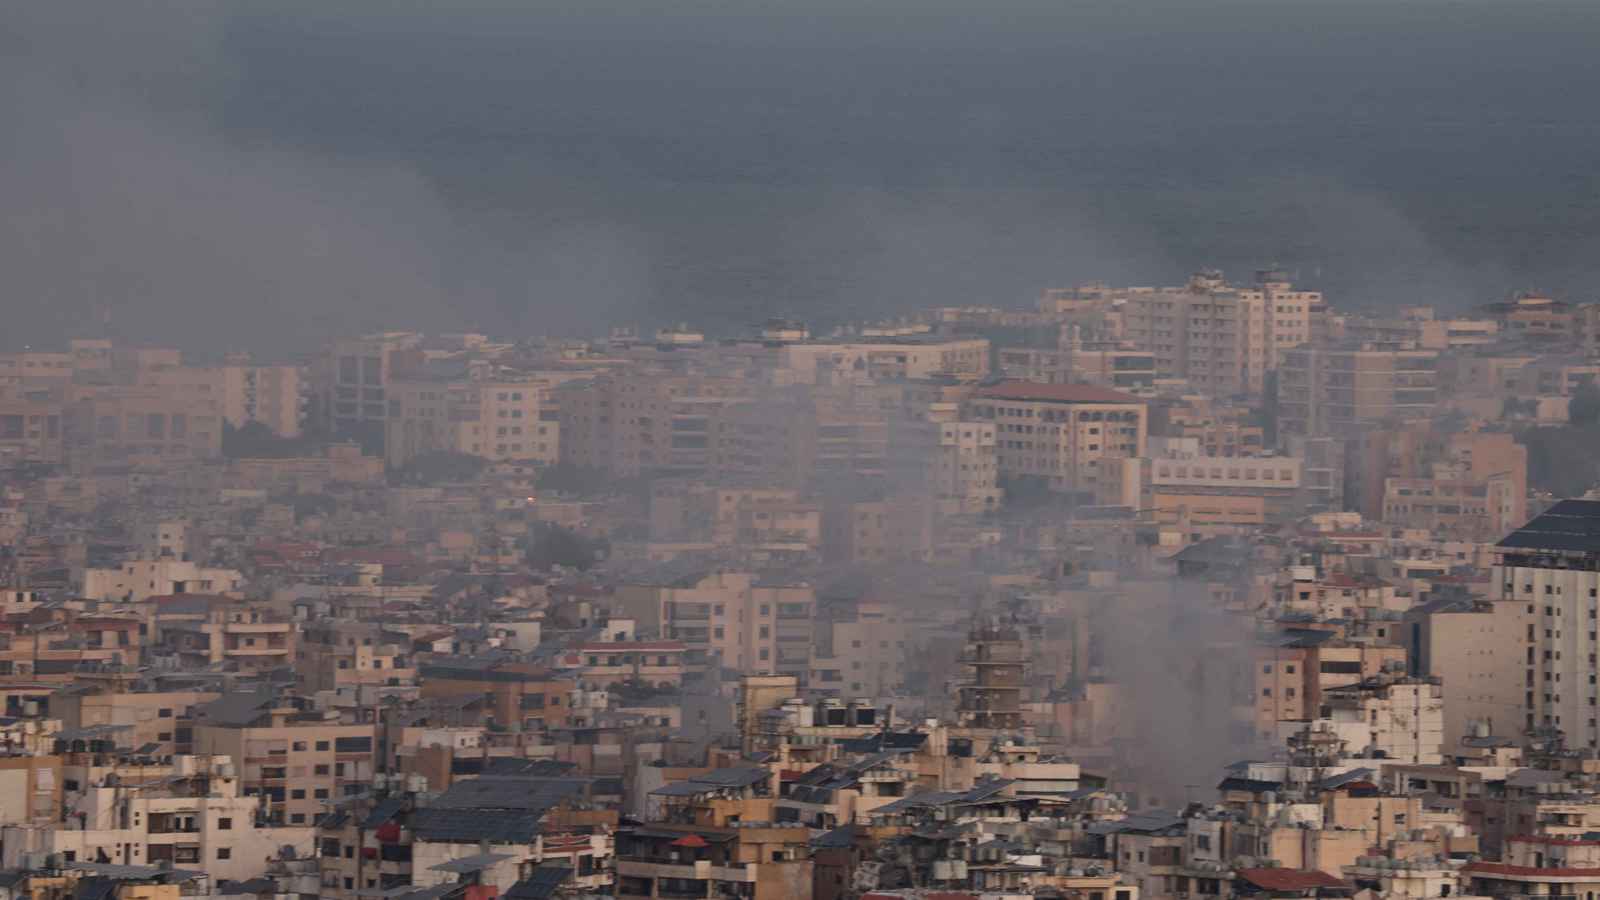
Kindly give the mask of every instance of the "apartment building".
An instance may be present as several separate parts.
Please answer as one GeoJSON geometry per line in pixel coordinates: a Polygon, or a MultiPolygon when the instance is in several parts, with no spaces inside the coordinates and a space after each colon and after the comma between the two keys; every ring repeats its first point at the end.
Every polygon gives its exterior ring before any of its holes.
{"type": "Polygon", "coordinates": [[[792,674],[803,680],[809,673],[812,635],[811,624],[815,603],[815,592],[809,584],[765,581],[747,572],[695,573],[658,584],[645,580],[617,587],[617,601],[621,609],[637,621],[642,631],[653,631],[663,639],[683,642],[685,664],[692,669],[718,665],[746,672],[792,674]]]}
{"type": "Polygon", "coordinates": [[[49,699],[50,715],[61,720],[63,731],[69,733],[100,728],[116,729],[116,745],[130,749],[153,746],[155,754],[189,753],[192,749],[194,708],[219,698],[218,692],[202,690],[136,690],[130,685],[80,683],[71,690],[63,690],[49,699]]]}
{"type": "Polygon", "coordinates": [[[1406,664],[1406,648],[1400,645],[1343,640],[1326,631],[1290,630],[1261,640],[1254,651],[1255,663],[1252,691],[1253,720],[1257,739],[1269,743],[1279,740],[1284,723],[1302,723],[1320,716],[1328,692],[1358,684],[1385,674],[1404,673],[1406,664]]]}
{"type": "Polygon", "coordinates": [[[718,477],[793,487],[809,487],[823,481],[835,483],[852,478],[880,478],[891,468],[890,443],[901,420],[898,413],[864,402],[860,397],[801,396],[791,393],[782,393],[731,405],[720,411],[711,436],[711,467],[718,477]]]}
{"type": "Polygon", "coordinates": [[[388,388],[389,414],[386,424],[385,451],[389,465],[398,467],[425,453],[446,451],[467,454],[497,462],[517,460],[552,465],[560,459],[560,421],[549,392],[549,383],[536,378],[511,378],[502,374],[476,378],[407,378],[393,381],[388,388]]]}
{"type": "Polygon", "coordinates": [[[1366,758],[1380,758],[1402,764],[1434,765],[1443,763],[1444,733],[1443,693],[1440,683],[1433,679],[1389,676],[1330,689],[1323,693],[1321,715],[1330,731],[1338,736],[1349,754],[1366,758]]]}
{"type": "Polygon", "coordinates": [[[1048,385],[1010,381],[977,389],[966,403],[965,418],[995,424],[999,473],[1002,478],[1036,478],[1053,490],[1071,492],[1093,492],[1101,485],[1104,459],[1144,457],[1147,432],[1147,406],[1139,398],[1109,389],[1083,385],[1048,385]]]}
{"type": "Polygon", "coordinates": [[[84,614],[71,608],[41,608],[0,620],[0,677],[45,682],[72,681],[78,669],[104,666],[129,666],[137,664],[146,641],[144,623],[132,615],[84,614]]]}
{"type": "Polygon", "coordinates": [[[65,461],[64,395],[62,389],[30,388],[0,383],[0,466],[27,463],[59,464],[65,461]]]}
{"type": "Polygon", "coordinates": [[[1301,460],[1269,454],[1229,456],[1212,456],[1202,453],[1198,440],[1178,438],[1151,438],[1152,456],[1144,459],[1109,459],[1102,468],[1103,502],[1144,510],[1159,524],[1175,524],[1182,521],[1203,534],[1216,527],[1225,529],[1287,521],[1304,510],[1304,496],[1301,489],[1301,460]]]}
{"type": "Polygon", "coordinates": [[[602,469],[622,478],[649,472],[665,475],[702,476],[713,468],[715,423],[726,406],[747,399],[749,384],[741,379],[642,372],[598,378],[594,381],[564,385],[559,392],[560,460],[574,465],[602,469]]]}
{"type": "Polygon", "coordinates": [[[906,662],[906,642],[909,623],[903,620],[897,608],[884,603],[862,602],[841,608],[829,608],[816,625],[817,639],[809,682],[810,688],[843,699],[890,696],[903,685],[906,662]]]}
{"type": "Polygon", "coordinates": [[[139,602],[153,597],[186,594],[221,594],[239,591],[243,588],[244,575],[235,569],[206,567],[187,560],[163,558],[151,560],[134,560],[125,562],[116,568],[85,568],[82,578],[82,595],[88,599],[139,602]]]}
{"type": "Polygon", "coordinates": [[[410,372],[421,364],[422,354],[416,349],[421,342],[421,334],[394,332],[334,341],[317,363],[314,373],[312,415],[324,422],[330,433],[342,439],[356,441],[369,448],[381,448],[385,434],[389,403],[388,389],[391,381],[410,372]]]}
{"type": "Polygon", "coordinates": [[[592,641],[578,644],[562,656],[562,668],[572,669],[581,688],[588,690],[604,690],[613,685],[632,684],[666,689],[681,687],[685,670],[684,659],[686,645],[679,641],[592,641]]]}
{"type": "Polygon", "coordinates": [[[1516,680],[1523,688],[1521,724],[1526,729],[1556,729],[1564,734],[1569,747],[1600,747],[1599,688],[1596,684],[1596,669],[1600,654],[1596,623],[1600,589],[1600,501],[1570,499],[1561,501],[1496,544],[1498,560],[1491,570],[1490,598],[1516,604],[1524,669],[1523,677],[1516,680]]]}
{"type": "Polygon", "coordinates": [[[118,384],[74,386],[68,390],[69,401],[64,422],[68,456],[92,465],[124,464],[140,468],[158,468],[194,460],[213,459],[220,456],[223,419],[219,395],[203,391],[210,379],[171,376],[158,381],[131,385],[118,384]]]}
{"type": "Polygon", "coordinates": [[[1474,861],[1463,867],[1463,873],[1469,880],[1471,894],[1476,896],[1523,897],[1538,895],[1560,897],[1583,897],[1600,890],[1600,841],[1588,836],[1578,837],[1530,834],[1510,837],[1507,841],[1500,861],[1474,861]]]}
{"type": "Polygon", "coordinates": [[[1200,391],[1214,396],[1259,395],[1264,387],[1266,373],[1280,366],[1285,351],[1310,341],[1312,308],[1321,303],[1320,293],[1296,290],[1281,272],[1260,271],[1252,287],[1229,286],[1217,271],[1196,274],[1183,289],[1131,290],[1125,296],[1124,316],[1126,337],[1134,344],[1153,353],[1157,376],[1183,378],[1200,391]]]}
{"type": "Polygon", "coordinates": [[[1437,400],[1437,351],[1378,345],[1359,345],[1340,348],[1300,347],[1286,350],[1278,375],[1279,433],[1289,436],[1349,435],[1359,426],[1427,418],[1432,414],[1437,400]]]}
{"type": "Polygon", "coordinates": [[[263,672],[295,665],[297,632],[296,624],[286,616],[252,604],[201,600],[191,613],[177,602],[169,603],[159,616],[162,645],[184,669],[192,671],[218,667],[244,672],[263,672]]]}
{"type": "Polygon", "coordinates": [[[237,765],[242,793],[260,806],[263,817],[274,825],[311,826],[333,803],[369,790],[375,771],[375,727],[370,724],[344,724],[321,713],[304,711],[267,691],[230,693],[197,708],[193,742],[197,754],[227,756],[237,765]]]}
{"type": "Polygon", "coordinates": [[[824,560],[837,563],[925,562],[931,559],[936,546],[935,531],[938,502],[916,491],[873,499],[854,500],[843,498],[832,498],[824,505],[822,523],[822,552],[824,560]]]}
{"type": "Polygon", "coordinates": [[[960,405],[953,403],[935,403],[924,421],[896,422],[889,431],[889,470],[892,484],[896,489],[929,495],[945,513],[979,513],[995,509],[1003,497],[998,482],[999,474],[997,425],[991,421],[962,420],[960,405]]]}
{"type": "Polygon", "coordinates": [[[251,423],[263,425],[278,437],[291,438],[300,435],[306,410],[305,395],[307,387],[302,381],[300,368],[292,365],[257,365],[231,363],[206,371],[220,389],[222,417],[233,427],[239,428],[251,423]]]}
{"type": "Polygon", "coordinates": [[[1349,483],[1357,508],[1363,515],[1405,527],[1423,529],[1445,536],[1476,540],[1492,540],[1518,526],[1526,519],[1527,451],[1510,432],[1470,431],[1441,434],[1424,422],[1409,426],[1366,430],[1354,444],[1357,469],[1349,483]]]}
{"type": "Polygon", "coordinates": [[[1493,734],[1508,736],[1524,729],[1525,671],[1525,603],[1516,599],[1483,600],[1464,596],[1443,596],[1406,612],[1411,674],[1439,679],[1444,686],[1443,719],[1443,744],[1448,748],[1459,747],[1463,739],[1476,733],[1480,726],[1493,734]]]}
{"type": "Polygon", "coordinates": [[[775,360],[774,383],[814,385],[919,380],[945,376],[962,381],[977,381],[989,373],[990,342],[984,338],[920,334],[916,335],[890,335],[853,339],[823,340],[786,344],[781,347],[775,360]]]}
{"type": "Polygon", "coordinates": [[[410,639],[405,633],[389,630],[374,622],[324,620],[305,623],[294,639],[297,652],[296,669],[306,691],[335,691],[360,685],[387,686],[413,683],[416,673],[415,664],[410,654],[410,639]]]}
{"type": "Polygon", "coordinates": [[[616,838],[616,896],[636,898],[717,897],[775,900],[811,896],[813,871],[809,842],[810,830],[802,824],[777,822],[769,773],[760,767],[718,769],[664,785],[651,793],[652,812],[646,825],[622,827],[616,838]]]}
{"type": "Polygon", "coordinates": [[[1077,338],[1074,330],[1073,336],[1057,347],[1004,347],[997,351],[999,374],[1011,379],[1056,384],[1090,384],[1129,392],[1146,391],[1153,388],[1157,377],[1156,355],[1151,350],[1117,342],[1085,342],[1077,338]]]}
{"type": "Polygon", "coordinates": [[[178,756],[159,773],[137,773],[131,778],[111,772],[79,787],[68,820],[44,825],[7,825],[2,833],[3,865],[18,868],[27,854],[56,854],[65,862],[139,867],[146,866],[202,868],[213,879],[245,880],[261,875],[284,844],[303,845],[311,838],[310,828],[260,827],[256,818],[258,799],[242,792],[234,761],[223,755],[178,756]]]}
{"type": "Polygon", "coordinates": [[[578,684],[540,665],[492,658],[482,659],[455,657],[422,664],[418,671],[423,699],[464,699],[482,703],[496,725],[533,731],[546,727],[565,727],[571,723],[571,697],[578,684]]]}
{"type": "Polygon", "coordinates": [[[1178,399],[1153,402],[1151,409],[1151,433],[1171,437],[1193,438],[1199,442],[1201,451],[1208,456],[1240,456],[1257,455],[1267,450],[1264,426],[1258,410],[1248,405],[1234,405],[1202,395],[1186,395],[1178,399]]]}

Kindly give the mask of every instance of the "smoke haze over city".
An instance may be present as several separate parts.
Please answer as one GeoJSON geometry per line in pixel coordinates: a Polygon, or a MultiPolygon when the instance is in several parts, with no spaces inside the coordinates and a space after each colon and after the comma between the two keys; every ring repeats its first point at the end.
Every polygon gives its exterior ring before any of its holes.
{"type": "Polygon", "coordinates": [[[47,343],[101,325],[131,339],[280,351],[319,335],[377,327],[479,328],[520,333],[578,333],[621,324],[685,321],[728,332],[780,313],[827,325],[941,304],[1029,302],[1041,289],[1093,280],[1161,284],[1208,264],[1238,273],[1273,262],[1355,309],[1411,297],[1456,309],[1528,288],[1585,300],[1596,280],[1596,121],[1572,109],[1595,83],[1592,55],[1600,26],[1591,3],[1408,2],[850,3],[458,3],[439,8],[359,2],[255,4],[200,0],[105,5],[72,0],[11,10],[0,25],[0,113],[6,120],[0,265],[8,275],[6,344],[47,343]]]}

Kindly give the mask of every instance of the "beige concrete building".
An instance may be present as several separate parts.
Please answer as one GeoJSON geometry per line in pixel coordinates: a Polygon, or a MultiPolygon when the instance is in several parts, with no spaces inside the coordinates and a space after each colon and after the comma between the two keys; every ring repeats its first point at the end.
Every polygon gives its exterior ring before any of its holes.
{"type": "Polygon", "coordinates": [[[560,458],[560,422],[546,382],[536,378],[510,378],[502,375],[480,379],[401,379],[389,385],[389,416],[386,422],[385,452],[390,466],[400,467],[421,454],[444,451],[473,455],[492,461],[528,461],[543,465],[555,464],[560,458]]]}
{"type": "Polygon", "coordinates": [[[749,573],[715,572],[680,579],[664,584],[640,583],[618,585],[616,597],[622,610],[637,621],[642,632],[654,632],[662,639],[683,642],[685,663],[690,669],[719,665],[746,672],[794,675],[803,682],[809,674],[815,594],[810,585],[763,582],[749,573]]]}
{"type": "Polygon", "coordinates": [[[1409,427],[1373,429],[1362,435],[1356,447],[1360,464],[1351,485],[1359,509],[1365,516],[1405,527],[1426,530],[1437,535],[1469,540],[1493,540],[1521,524],[1526,519],[1527,451],[1511,433],[1476,431],[1441,434],[1426,423],[1417,423],[1409,427]]]}
{"type": "Polygon", "coordinates": [[[887,604],[864,602],[844,610],[840,610],[818,623],[817,631],[820,638],[815,649],[809,686],[812,690],[830,692],[842,699],[888,696],[903,685],[904,677],[908,623],[903,621],[897,609],[887,604]]]}
{"type": "Polygon", "coordinates": [[[1524,728],[1524,685],[1526,625],[1525,605],[1516,600],[1478,601],[1464,597],[1445,597],[1406,612],[1412,673],[1439,679],[1444,687],[1442,739],[1447,752],[1455,752],[1464,738],[1478,734],[1479,728],[1502,737],[1513,737],[1524,728]]]}
{"type": "Polygon", "coordinates": [[[259,802],[268,821],[278,825],[311,826],[332,802],[369,790],[374,771],[374,727],[370,725],[344,725],[282,705],[261,694],[229,695],[199,708],[194,734],[196,753],[228,756],[238,767],[240,786],[252,809],[259,802]]]}
{"type": "Polygon", "coordinates": [[[779,384],[833,384],[917,380],[943,376],[965,381],[976,381],[988,374],[990,345],[986,338],[925,335],[906,335],[795,343],[782,346],[776,361],[775,382],[779,384]]]}
{"type": "Polygon", "coordinates": [[[312,829],[257,827],[255,797],[242,795],[234,761],[224,755],[179,756],[155,772],[89,772],[91,780],[79,787],[66,814],[72,827],[59,823],[5,826],[3,837],[4,865],[10,869],[22,865],[25,854],[59,854],[64,861],[139,866],[199,867],[215,879],[245,880],[262,874],[283,845],[308,846],[312,829]]]}
{"type": "Polygon", "coordinates": [[[1151,458],[1108,460],[1102,467],[1101,502],[1146,511],[1159,524],[1185,523],[1202,534],[1285,521],[1299,514],[1304,506],[1301,460],[1291,457],[1265,454],[1245,456],[1204,456],[1196,438],[1150,438],[1151,458]]]}
{"type": "Polygon", "coordinates": [[[1343,741],[1346,753],[1363,758],[1379,758],[1407,764],[1430,765],[1442,763],[1444,721],[1443,692],[1438,682],[1431,679],[1386,677],[1331,689],[1323,694],[1323,718],[1327,720],[1327,727],[1343,741]]]}
{"type": "Polygon", "coordinates": [[[334,341],[313,371],[312,393],[315,399],[313,412],[335,436],[369,445],[380,444],[385,435],[390,382],[421,366],[422,354],[417,348],[423,337],[414,333],[394,332],[334,341]]]}
{"type": "Polygon", "coordinates": [[[252,422],[264,425],[279,437],[292,438],[300,435],[305,411],[304,387],[299,368],[292,365],[261,366],[245,364],[229,364],[209,371],[218,384],[221,394],[221,409],[224,419],[236,429],[252,422]]]}
{"type": "Polygon", "coordinates": [[[1563,500],[1498,543],[1498,562],[1491,568],[1490,598],[1514,605],[1520,618],[1517,644],[1502,645],[1522,656],[1523,677],[1513,680],[1524,688],[1521,724],[1524,729],[1546,728],[1561,730],[1570,748],[1600,747],[1600,714],[1596,710],[1600,689],[1596,684],[1596,669],[1600,654],[1596,617],[1600,611],[1600,541],[1600,500],[1563,500]]]}
{"type": "Polygon", "coordinates": [[[1278,371],[1279,433],[1289,436],[1348,435],[1358,426],[1426,418],[1432,414],[1437,398],[1437,351],[1378,345],[1361,345],[1341,348],[1300,347],[1287,350],[1278,371]]]}
{"type": "Polygon", "coordinates": [[[1025,347],[1004,347],[997,352],[1000,373],[1009,378],[1055,384],[1090,384],[1130,392],[1153,389],[1157,374],[1156,358],[1152,351],[1126,343],[1106,342],[1085,342],[1073,336],[1063,341],[1061,346],[1047,348],[1025,347]]]}
{"type": "Polygon", "coordinates": [[[117,568],[88,568],[82,575],[82,595],[88,599],[142,601],[151,597],[190,593],[223,594],[239,591],[243,587],[244,575],[237,570],[201,566],[191,561],[168,558],[151,560],[126,561],[117,568]]]}
{"type": "Polygon", "coordinates": [[[61,719],[63,731],[70,732],[108,726],[124,731],[116,737],[118,746],[137,748],[155,744],[158,754],[188,753],[192,742],[192,717],[194,707],[217,699],[218,693],[207,691],[144,691],[94,690],[92,686],[80,684],[51,696],[49,703],[51,716],[61,719]]]}
{"type": "Polygon", "coordinates": [[[70,389],[66,424],[67,451],[73,460],[91,464],[124,464],[142,468],[158,468],[194,460],[214,459],[220,455],[223,419],[219,393],[210,393],[211,380],[173,374],[154,384],[75,386],[70,389]]]}
{"type": "Polygon", "coordinates": [[[404,633],[388,631],[379,623],[327,620],[307,622],[291,641],[296,653],[296,669],[306,691],[334,691],[358,685],[391,686],[415,683],[415,665],[410,653],[410,640],[404,633]]]}
{"type": "Polygon", "coordinates": [[[649,472],[666,475],[700,476],[713,469],[715,425],[725,406],[748,399],[750,384],[740,379],[638,372],[563,386],[559,392],[561,446],[560,461],[608,471],[622,478],[649,472]]]}
{"type": "Polygon", "coordinates": [[[966,404],[965,418],[995,424],[999,473],[1002,478],[1036,477],[1052,490],[1095,492],[1105,479],[1103,460],[1118,458],[1134,458],[1146,455],[1147,407],[1140,398],[1103,388],[1083,385],[1045,385],[1022,382],[1005,382],[976,390],[966,404]]]}
{"type": "Polygon", "coordinates": [[[1199,273],[1183,288],[1128,291],[1124,297],[1125,336],[1137,346],[1153,353],[1157,376],[1184,378],[1199,391],[1217,396],[1262,393],[1266,373],[1282,364],[1285,352],[1310,340],[1312,308],[1322,302],[1320,293],[1296,290],[1281,272],[1261,271],[1252,287],[1229,286],[1216,271],[1199,273]]]}
{"type": "Polygon", "coordinates": [[[20,386],[0,383],[0,465],[28,462],[59,464],[65,460],[64,398],[61,389],[37,388],[25,389],[20,386]]]}

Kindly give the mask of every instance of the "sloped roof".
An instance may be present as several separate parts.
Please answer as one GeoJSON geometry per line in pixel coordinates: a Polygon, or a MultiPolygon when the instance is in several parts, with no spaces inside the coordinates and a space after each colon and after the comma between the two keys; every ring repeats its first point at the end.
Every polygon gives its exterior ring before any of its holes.
{"type": "Polygon", "coordinates": [[[537,866],[528,878],[517,882],[508,889],[502,896],[506,900],[546,900],[554,896],[556,892],[572,875],[572,868],[547,863],[537,866]]]}
{"type": "Polygon", "coordinates": [[[413,828],[417,838],[424,841],[458,843],[475,843],[481,841],[492,843],[531,843],[538,833],[542,812],[502,810],[431,808],[418,809],[414,817],[413,828]]]}
{"type": "Polygon", "coordinates": [[[392,797],[384,800],[375,805],[361,824],[361,828],[375,828],[388,822],[404,809],[406,800],[402,797],[392,797]]]}
{"type": "Polygon", "coordinates": [[[1588,553],[1600,552],[1600,501],[1568,499],[1559,502],[1542,514],[1505,537],[1495,546],[1510,549],[1530,549],[1588,553]]]}
{"type": "Polygon", "coordinates": [[[483,776],[475,778],[459,780],[429,805],[433,809],[526,810],[541,814],[566,799],[581,794],[588,783],[582,779],[541,778],[483,776]]]}
{"type": "Polygon", "coordinates": [[[1236,870],[1236,877],[1264,890],[1273,891],[1300,891],[1321,888],[1344,887],[1344,882],[1329,874],[1314,870],[1300,870],[1280,868],[1250,868],[1236,870]]]}

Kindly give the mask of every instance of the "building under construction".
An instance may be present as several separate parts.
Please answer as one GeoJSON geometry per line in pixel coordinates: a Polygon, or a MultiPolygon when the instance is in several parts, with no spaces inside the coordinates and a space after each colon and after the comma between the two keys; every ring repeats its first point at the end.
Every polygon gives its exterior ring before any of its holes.
{"type": "Polygon", "coordinates": [[[959,685],[958,721],[961,727],[980,731],[1017,732],[1024,728],[1022,697],[1028,663],[1023,626],[1011,615],[981,615],[975,621],[960,659],[966,675],[959,685]]]}

